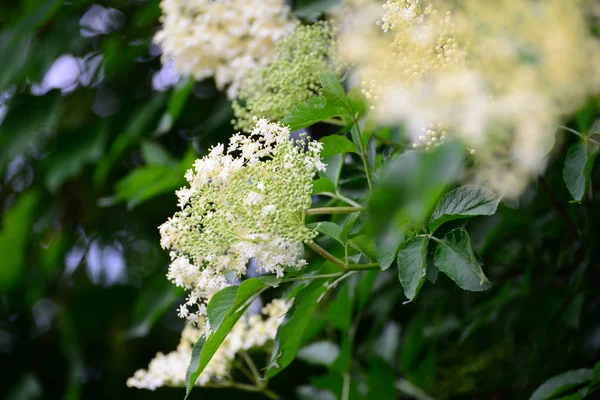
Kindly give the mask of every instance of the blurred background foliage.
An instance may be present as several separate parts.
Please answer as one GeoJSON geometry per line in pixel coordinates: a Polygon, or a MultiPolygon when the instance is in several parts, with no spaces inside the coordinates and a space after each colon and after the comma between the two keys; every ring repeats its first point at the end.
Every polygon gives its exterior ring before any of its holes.
{"type": "MultiPolygon", "coordinates": [[[[160,249],[157,226],[176,211],[175,189],[184,184],[183,172],[214,143],[226,141],[231,134],[231,104],[211,81],[193,82],[181,79],[160,63],[160,50],[150,41],[159,24],[159,0],[112,0],[102,1],[25,0],[0,3],[0,398],[13,399],[182,398],[183,389],[162,389],[152,392],[127,388],[124,381],[159,352],[175,349],[183,324],[174,310],[182,295],[165,277],[169,256],[160,249]]],[[[516,202],[502,204],[497,215],[449,224],[443,230],[466,225],[494,287],[483,293],[464,292],[441,274],[434,286],[427,282],[415,302],[403,305],[405,299],[393,268],[378,275],[370,271],[355,275],[317,309],[304,341],[317,341],[301,350],[298,360],[270,384],[283,398],[328,399],[325,389],[340,396],[344,372],[355,371],[350,398],[526,399],[543,382],[562,371],[593,366],[600,356],[599,246],[594,226],[599,225],[597,172],[592,176],[593,188],[582,204],[572,204],[561,174],[567,146],[558,146],[548,171],[516,202]]],[[[378,209],[387,212],[429,194],[416,167],[442,173],[445,163],[432,162],[405,170],[395,179],[386,180],[373,199],[378,209]]],[[[303,0],[294,4],[298,16],[309,17],[336,2],[303,0]]],[[[191,398],[259,398],[251,394],[198,388],[191,398]]],[[[572,123],[580,131],[590,130],[597,107],[590,107],[572,123]]],[[[340,184],[350,193],[357,184],[349,167],[340,184]]],[[[379,132],[391,142],[407,143],[400,130],[379,132]]],[[[317,138],[336,131],[319,125],[310,132],[317,138]]]]}

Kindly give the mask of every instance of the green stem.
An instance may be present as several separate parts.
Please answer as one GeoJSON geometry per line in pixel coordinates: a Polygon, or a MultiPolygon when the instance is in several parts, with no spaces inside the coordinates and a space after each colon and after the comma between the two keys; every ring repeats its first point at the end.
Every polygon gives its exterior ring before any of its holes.
{"type": "Polygon", "coordinates": [[[596,140],[589,137],[587,137],[581,133],[573,129],[566,126],[561,125],[558,127],[566,131],[574,134],[580,138],[585,141],[589,141],[594,143],[600,145],[600,142],[599,142],[596,140]]]}
{"type": "Polygon", "coordinates": [[[284,279],[279,283],[285,283],[294,281],[311,280],[321,279],[336,278],[342,275],[345,272],[337,272],[339,273],[326,274],[314,275],[295,277],[284,279]]]}
{"type": "Polygon", "coordinates": [[[381,268],[379,264],[375,263],[371,263],[367,264],[348,264],[347,269],[347,270],[351,271],[370,270],[376,270],[381,268]]]}
{"type": "Polygon", "coordinates": [[[366,176],[369,189],[369,192],[373,192],[372,191],[371,172],[368,164],[368,160],[364,144],[362,138],[362,133],[360,129],[358,121],[354,117],[353,121],[356,128],[358,134],[360,150],[366,176]]]}
{"type": "Polygon", "coordinates": [[[258,369],[252,359],[247,353],[246,351],[241,351],[240,354],[246,364],[250,370],[253,376],[255,383],[259,386],[264,385],[265,382],[258,371],[258,369]]]}
{"type": "Polygon", "coordinates": [[[314,242],[310,242],[306,244],[317,253],[326,259],[330,261],[339,267],[343,270],[346,270],[347,266],[344,262],[325,250],[314,242]]]}
{"type": "Polygon", "coordinates": [[[330,197],[342,201],[355,207],[362,207],[360,204],[345,196],[339,193],[326,192],[322,192],[317,194],[317,195],[321,195],[330,197]]]}
{"type": "Polygon", "coordinates": [[[356,212],[361,212],[365,210],[363,207],[323,207],[321,208],[313,208],[306,210],[306,215],[311,215],[332,214],[348,214],[356,212]]]}

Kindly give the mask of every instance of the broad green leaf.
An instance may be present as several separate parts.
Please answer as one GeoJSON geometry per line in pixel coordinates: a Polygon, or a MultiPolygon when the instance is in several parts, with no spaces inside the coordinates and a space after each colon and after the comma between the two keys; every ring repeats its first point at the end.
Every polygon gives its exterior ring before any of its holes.
{"type": "Polygon", "coordinates": [[[566,184],[567,188],[575,201],[580,202],[583,198],[589,186],[591,175],[595,160],[598,154],[599,146],[593,142],[578,141],[578,142],[570,146],[565,161],[563,169],[563,177],[566,184]]]}
{"type": "Polygon", "coordinates": [[[447,233],[443,239],[437,241],[434,256],[434,263],[437,268],[453,280],[461,289],[472,291],[483,291],[490,288],[490,284],[482,270],[472,249],[469,235],[463,228],[458,228],[447,233]]]}
{"type": "Polygon", "coordinates": [[[300,349],[297,354],[297,358],[309,364],[327,366],[331,365],[339,355],[340,350],[337,344],[329,341],[319,341],[310,344],[300,349]]]}
{"type": "Polygon", "coordinates": [[[337,154],[351,152],[358,153],[358,151],[354,143],[353,143],[343,135],[332,135],[323,137],[320,141],[323,145],[323,149],[321,152],[321,157],[325,159],[337,154]]]}
{"type": "Polygon", "coordinates": [[[285,321],[279,327],[270,362],[267,368],[266,378],[270,379],[276,375],[289,365],[294,359],[302,341],[303,334],[313,313],[316,308],[321,297],[328,289],[327,282],[316,280],[298,292],[291,308],[288,312],[285,321]]]}
{"type": "Polygon", "coordinates": [[[177,166],[154,165],[147,165],[135,169],[122,179],[116,183],[116,192],[115,196],[117,201],[126,201],[129,209],[131,209],[140,204],[159,195],[166,193],[171,193],[186,184],[184,176],[185,171],[192,165],[195,154],[191,150],[177,166]]]}
{"type": "Polygon", "coordinates": [[[144,141],[141,145],[141,153],[144,160],[147,165],[154,165],[171,166],[176,165],[177,162],[165,148],[156,142],[148,141],[144,141]]]}
{"type": "Polygon", "coordinates": [[[340,114],[343,116],[354,117],[355,111],[352,104],[345,91],[342,83],[338,75],[333,72],[326,72],[321,75],[322,92],[328,103],[333,104],[337,104],[343,107],[345,114],[340,114]]]}
{"type": "Polygon", "coordinates": [[[230,309],[237,294],[238,290],[238,286],[231,286],[223,289],[216,293],[210,300],[207,306],[207,315],[211,330],[217,330],[221,324],[225,316],[230,309]]]}
{"type": "Polygon", "coordinates": [[[307,225],[310,228],[316,228],[317,231],[329,237],[334,239],[339,242],[343,245],[344,243],[341,238],[342,228],[338,225],[332,222],[328,221],[323,221],[316,223],[307,225]]]}
{"type": "Polygon", "coordinates": [[[324,160],[327,166],[326,171],[322,173],[333,183],[334,187],[338,187],[340,178],[343,165],[343,158],[341,154],[337,154],[324,160]]]}
{"type": "Polygon", "coordinates": [[[322,193],[335,193],[336,189],[334,185],[329,178],[325,177],[323,177],[313,181],[313,190],[312,194],[314,195],[322,193]]]}
{"type": "Polygon", "coordinates": [[[356,213],[349,214],[344,220],[340,234],[340,239],[342,243],[346,242],[356,223],[361,216],[361,212],[354,212],[356,213]]]}
{"type": "Polygon", "coordinates": [[[2,262],[0,262],[0,293],[5,293],[16,285],[23,272],[27,247],[34,219],[34,213],[39,201],[39,194],[35,191],[28,191],[18,196],[15,204],[4,213],[0,232],[0,254],[2,254],[2,262]]]}
{"type": "Polygon", "coordinates": [[[230,300],[230,309],[220,317],[220,312],[213,312],[214,316],[219,315],[220,323],[218,329],[213,330],[206,339],[202,338],[196,344],[193,349],[191,361],[186,374],[186,399],[191,392],[197,379],[231,330],[250,305],[268,286],[263,283],[260,279],[255,278],[251,278],[244,281],[237,287],[236,297],[230,296],[231,293],[221,297],[218,305],[219,309],[224,306],[225,298],[230,300]]]}
{"type": "Polygon", "coordinates": [[[364,234],[354,237],[347,242],[367,257],[370,261],[374,262],[376,261],[376,257],[374,249],[375,245],[375,240],[369,235],[364,234]]]}
{"type": "Polygon", "coordinates": [[[417,295],[426,278],[427,272],[427,250],[430,239],[426,236],[418,236],[409,240],[402,246],[398,252],[397,262],[398,266],[398,276],[404,290],[405,295],[408,299],[408,301],[412,301],[417,295]]]}
{"type": "Polygon", "coordinates": [[[383,230],[379,235],[375,243],[374,251],[378,262],[382,270],[385,270],[389,268],[395,259],[398,249],[404,238],[404,232],[392,225],[383,230]]]}
{"type": "Polygon", "coordinates": [[[288,126],[291,131],[306,128],[327,119],[346,114],[345,108],[336,103],[332,104],[327,101],[324,97],[315,97],[303,102],[282,119],[282,124],[288,126]]]}
{"type": "Polygon", "coordinates": [[[583,369],[571,370],[551,378],[538,387],[532,395],[529,400],[541,400],[550,399],[560,394],[577,386],[585,384],[593,379],[593,370],[585,368],[583,369]]]}
{"type": "Polygon", "coordinates": [[[496,211],[501,197],[489,189],[482,186],[474,185],[465,185],[449,192],[442,197],[437,204],[430,219],[429,226],[430,231],[434,232],[439,226],[448,221],[482,215],[493,215],[496,211]]]}

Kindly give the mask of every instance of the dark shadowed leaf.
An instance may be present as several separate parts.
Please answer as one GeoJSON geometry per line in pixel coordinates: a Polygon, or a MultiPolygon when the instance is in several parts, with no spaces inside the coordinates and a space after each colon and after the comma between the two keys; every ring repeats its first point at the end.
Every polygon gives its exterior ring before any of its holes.
{"type": "Polygon", "coordinates": [[[213,312],[213,316],[221,321],[218,328],[214,330],[206,339],[202,338],[195,344],[192,354],[192,358],[186,374],[186,398],[190,394],[197,379],[231,330],[250,305],[259,295],[264,290],[268,287],[259,279],[253,277],[242,282],[237,288],[235,297],[231,296],[231,288],[225,288],[227,295],[221,296],[219,301],[218,308],[223,309],[225,300],[230,301],[230,309],[221,316],[221,312],[213,312]]]}
{"type": "Polygon", "coordinates": [[[553,398],[558,395],[590,381],[593,377],[593,373],[592,369],[583,369],[571,370],[551,378],[538,387],[532,395],[529,400],[543,400],[553,398]]]}
{"type": "Polygon", "coordinates": [[[565,161],[563,172],[563,177],[566,184],[567,188],[575,201],[580,202],[583,198],[589,186],[591,175],[595,160],[598,154],[599,146],[593,142],[580,141],[570,146],[565,161]]]}
{"type": "Polygon", "coordinates": [[[307,326],[312,314],[316,308],[321,297],[328,289],[326,282],[315,280],[299,292],[295,298],[291,309],[289,310],[285,320],[278,330],[276,341],[266,373],[266,378],[271,378],[276,375],[288,366],[294,359],[302,341],[303,333],[307,326]]]}
{"type": "Polygon", "coordinates": [[[405,295],[410,302],[416,297],[425,280],[427,273],[427,250],[430,239],[426,236],[418,236],[408,241],[402,246],[398,252],[397,262],[398,266],[398,276],[404,290],[405,295]]]}
{"type": "Polygon", "coordinates": [[[465,185],[449,192],[443,196],[437,204],[430,219],[429,226],[430,231],[433,232],[441,225],[447,221],[481,215],[493,215],[496,211],[501,197],[489,189],[482,186],[474,185],[465,185]]]}
{"type": "Polygon", "coordinates": [[[469,235],[464,229],[459,228],[451,231],[441,240],[436,243],[436,247],[434,255],[434,263],[437,268],[453,280],[461,289],[472,291],[483,291],[490,288],[490,284],[482,270],[472,249],[469,235]]]}

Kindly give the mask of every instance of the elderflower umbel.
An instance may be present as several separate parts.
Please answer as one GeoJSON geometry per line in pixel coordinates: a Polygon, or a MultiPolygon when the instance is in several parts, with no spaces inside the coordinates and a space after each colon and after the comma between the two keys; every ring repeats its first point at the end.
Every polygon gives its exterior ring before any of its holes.
{"type": "Polygon", "coordinates": [[[236,129],[248,131],[254,126],[253,117],[257,116],[276,121],[281,119],[300,103],[318,94],[320,87],[320,75],[327,70],[338,70],[335,53],[335,45],[330,24],[323,22],[318,22],[311,25],[297,25],[294,32],[277,43],[275,58],[265,67],[251,71],[248,77],[241,86],[238,96],[238,100],[233,105],[235,117],[233,122],[236,129]]]}
{"type": "Polygon", "coordinates": [[[544,169],[546,156],[554,143],[554,135],[561,118],[569,115],[585,104],[588,98],[600,92],[600,42],[590,33],[591,29],[585,15],[586,0],[501,0],[494,2],[464,0],[459,3],[429,0],[388,0],[379,14],[377,27],[369,0],[352,0],[358,5],[354,14],[359,29],[348,30],[341,39],[341,54],[347,54],[356,65],[365,93],[371,102],[378,120],[385,123],[405,123],[417,147],[428,147],[429,139],[421,130],[434,122],[462,140],[475,152],[477,178],[507,195],[518,195],[531,176],[544,169]]]}
{"type": "MultiPolygon", "coordinates": [[[[268,341],[274,340],[278,329],[292,303],[279,299],[275,299],[263,308],[261,314],[245,315],[238,321],[195,382],[195,386],[203,386],[211,382],[222,382],[227,380],[230,375],[233,361],[239,352],[264,346],[268,341]]],[[[136,388],[153,390],[165,386],[181,387],[185,386],[186,371],[191,359],[192,349],[198,339],[206,334],[206,317],[200,317],[194,326],[188,323],[182,333],[180,342],[176,350],[165,355],[159,352],[153,360],[151,360],[146,370],[142,369],[135,372],[133,377],[127,379],[127,386],[136,388]]]]}
{"type": "Polygon", "coordinates": [[[303,242],[310,242],[316,235],[315,231],[306,227],[304,223],[305,211],[311,206],[312,180],[317,170],[325,170],[319,155],[323,146],[318,142],[292,139],[288,128],[257,118],[255,127],[250,134],[237,134],[231,137],[227,151],[221,144],[212,148],[207,156],[196,161],[194,167],[185,174],[190,186],[177,191],[181,210],[160,227],[161,247],[170,249],[171,263],[167,276],[173,283],[190,291],[186,304],[180,310],[180,316],[192,321],[204,314],[204,303],[217,292],[228,285],[230,281],[246,274],[246,266],[250,259],[254,259],[260,271],[283,276],[284,267],[301,268],[307,264],[303,258],[303,242]],[[190,311],[189,307],[198,307],[198,311],[190,311]]]}
{"type": "Polygon", "coordinates": [[[217,87],[222,89],[228,86],[228,97],[234,99],[239,86],[250,70],[266,65],[274,54],[275,43],[284,37],[295,26],[285,0],[161,0],[162,14],[161,21],[163,26],[153,40],[162,47],[164,64],[172,59],[174,70],[185,76],[190,76],[199,80],[214,76],[217,87]]]}

